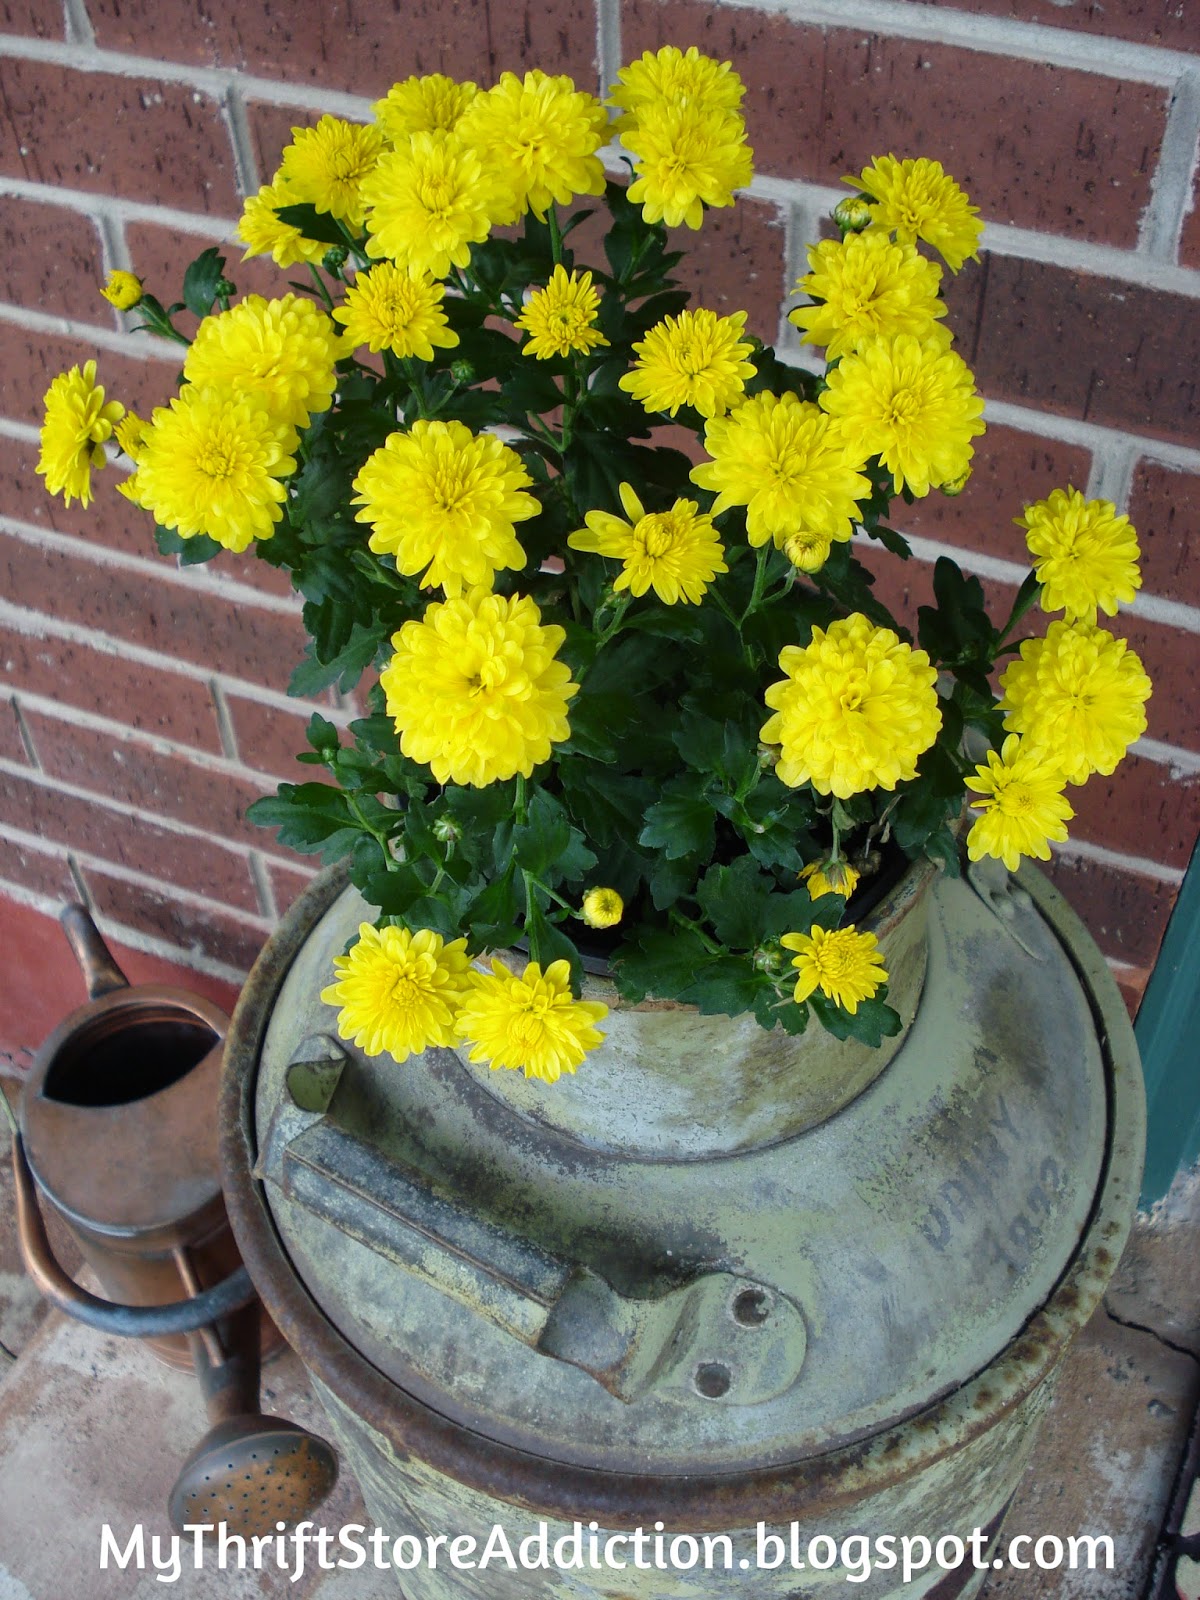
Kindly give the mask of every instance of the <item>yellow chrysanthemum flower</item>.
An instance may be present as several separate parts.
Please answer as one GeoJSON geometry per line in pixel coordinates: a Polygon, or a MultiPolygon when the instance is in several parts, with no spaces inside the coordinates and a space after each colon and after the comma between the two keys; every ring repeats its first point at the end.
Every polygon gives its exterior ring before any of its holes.
{"type": "Polygon", "coordinates": [[[1153,688],[1139,658],[1124,641],[1090,623],[1055,621],[1044,638],[1024,642],[1019,657],[1007,667],[1000,680],[1006,728],[1025,736],[1026,743],[1051,753],[1068,782],[1079,784],[1092,773],[1111,774],[1132,742],[1144,733],[1147,725],[1144,706],[1153,688]]]}
{"type": "Polygon", "coordinates": [[[678,102],[658,101],[641,107],[634,125],[623,132],[623,142],[633,155],[635,180],[628,189],[629,201],[642,206],[644,219],[651,224],[662,220],[670,227],[685,225],[696,230],[702,225],[704,206],[721,207],[733,204],[734,191],[748,186],[753,176],[752,153],[747,143],[743,119],[735,112],[709,109],[695,101],[678,102]]]}
{"type": "Polygon", "coordinates": [[[415,133],[443,133],[453,131],[478,90],[473,81],[458,82],[440,73],[421,76],[414,75],[392,86],[385,97],[373,105],[372,111],[383,138],[391,145],[403,145],[415,133]]]}
{"type": "Polygon", "coordinates": [[[841,858],[832,860],[811,863],[804,867],[799,875],[801,881],[805,883],[810,897],[814,901],[830,893],[837,894],[847,898],[852,894],[860,879],[860,872],[848,862],[841,858]]]}
{"type": "Polygon", "coordinates": [[[184,361],[184,375],[190,384],[257,395],[275,418],[298,427],[307,427],[313,413],[325,411],[331,405],[337,382],[335,364],[343,352],[340,335],[324,311],[307,298],[290,294],[274,301],[252,294],[230,309],[203,319],[184,361]]]}
{"type": "Polygon", "coordinates": [[[465,587],[491,587],[496,570],[521,570],[527,558],[515,536],[513,523],[530,519],[541,510],[538,500],[523,491],[532,481],[515,451],[490,434],[475,436],[463,423],[420,419],[406,433],[393,433],[367,460],[354,481],[357,520],[372,525],[371,550],[394,557],[398,571],[409,576],[422,572],[421,587],[442,586],[449,597],[458,596],[465,587]]]}
{"type": "Polygon", "coordinates": [[[362,226],[364,211],[362,182],[372,172],[384,147],[382,134],[375,126],[354,124],[327,114],[321,117],[315,128],[292,128],[293,142],[283,150],[278,176],[297,202],[311,204],[319,211],[328,213],[354,230],[362,226]]]}
{"type": "Polygon", "coordinates": [[[668,412],[673,418],[682,405],[690,405],[708,419],[728,411],[742,398],[746,380],[754,376],[755,368],[746,358],[755,347],[743,338],[747,313],[739,311],[722,318],[710,310],[700,309],[669,316],[649,330],[644,340],[632,346],[638,358],[631,371],[620,379],[620,385],[650,412],[668,412]]]}
{"type": "Polygon", "coordinates": [[[459,336],[450,327],[443,309],[444,285],[427,275],[414,276],[385,261],[358,275],[346,294],[344,304],[333,311],[334,320],[344,325],[347,341],[355,348],[365,345],[373,352],[387,350],[400,357],[416,357],[426,362],[434,359],[434,347],[449,348],[459,345],[459,336]]]}
{"type": "Polygon", "coordinates": [[[819,570],[828,559],[832,548],[832,539],[825,533],[801,529],[784,539],[782,548],[789,561],[800,571],[811,574],[819,570]]]}
{"type": "Polygon", "coordinates": [[[768,687],[764,701],[775,711],[759,732],[762,742],[782,747],[775,773],[791,788],[808,783],[819,792],[844,799],[865,789],[894,789],[898,782],[915,778],[919,756],[932,745],[943,722],[934,685],[937,674],[926,653],[901,642],[893,630],[874,626],[863,614],[855,613],[824,630],[815,626],[808,646],[784,648],[778,660],[787,678],[768,687]]]}
{"type": "Polygon", "coordinates": [[[738,112],[744,95],[744,84],[732,65],[701,54],[694,45],[682,53],[677,46],[666,46],[656,52],[647,51],[637,60],[618,70],[618,83],[610,91],[607,102],[621,111],[614,127],[620,134],[634,124],[644,108],[664,104],[682,104],[692,102],[712,111],[738,112]]]}
{"type": "Polygon", "coordinates": [[[1136,533],[1127,516],[1117,514],[1113,503],[1102,500],[1085,500],[1082,492],[1070,487],[1052,491],[1048,498],[1027,507],[1016,523],[1025,529],[1037,579],[1044,586],[1040,604],[1046,612],[1064,611],[1067,619],[1096,622],[1098,609],[1112,617],[1120,604],[1131,602],[1142,583],[1138,563],[1140,554],[1136,533]]]}
{"type": "Polygon", "coordinates": [[[464,1042],[470,1046],[469,1059],[474,1063],[487,1062],[492,1069],[522,1070],[526,1077],[553,1083],[564,1073],[574,1073],[587,1054],[603,1042],[604,1035],[594,1026],[608,1014],[604,1003],[572,999],[569,966],[565,960],[554,961],[543,971],[537,962],[529,962],[519,977],[498,959],[492,959],[490,976],[477,973],[458,1017],[458,1031],[464,1042]]]}
{"type": "Polygon", "coordinates": [[[480,787],[521,774],[526,777],[550,756],[552,745],[568,739],[567,701],[579,691],[566,665],[555,659],[566,633],[556,625],[542,626],[538,607],[526,596],[503,597],[478,588],[459,597],[429,606],[422,620],[407,622],[393,638],[396,653],[381,675],[388,713],[394,720],[404,755],[431,767],[436,780],[480,787]]]}
{"type": "Polygon", "coordinates": [[[951,335],[935,320],[946,315],[946,306],[938,297],[942,275],[936,264],[921,257],[913,246],[895,244],[882,232],[851,233],[842,241],[826,240],[808,249],[810,272],[798,281],[796,288],[820,303],[790,311],[789,320],[803,331],[802,343],[823,347],[829,362],[858,349],[872,339],[906,333],[920,338],[939,337],[948,347],[951,335]]]}
{"type": "Polygon", "coordinates": [[[367,249],[371,256],[390,259],[414,275],[446,276],[451,266],[466,267],[470,258],[470,245],[486,238],[492,224],[496,182],[486,174],[477,154],[453,134],[417,133],[405,144],[383,154],[361,188],[368,232],[367,249]]]}
{"type": "Polygon", "coordinates": [[[852,1016],[861,1002],[872,999],[888,978],[874,934],[849,927],[830,931],[816,925],[809,933],[784,934],[780,944],[797,953],[791,962],[798,972],[793,998],[800,1005],[818,989],[852,1016]]]}
{"type": "Polygon", "coordinates": [[[607,887],[594,887],[586,892],[581,909],[582,920],[593,929],[605,929],[615,926],[620,922],[624,909],[624,902],[617,890],[607,887]]]}
{"type": "Polygon", "coordinates": [[[975,390],[973,374],[962,359],[939,338],[918,339],[904,333],[890,340],[878,339],[845,358],[827,373],[827,387],[820,393],[819,404],[833,419],[835,435],[865,459],[876,455],[891,473],[897,494],[906,487],[919,498],[944,481],[955,479],[967,468],[974,453],[971,440],[985,431],[981,417],[985,405],[975,390]]]}
{"type": "Polygon", "coordinates": [[[360,925],[358,939],[345,956],[334,957],[336,981],[321,990],[321,1001],[341,1008],[336,1021],[338,1035],[372,1056],[388,1053],[398,1064],[431,1047],[452,1047],[456,1041],[455,1019],[471,985],[472,968],[463,937],[447,944],[438,933],[423,928],[414,933],[391,925],[380,930],[365,922],[360,925]]]}
{"type": "Polygon", "coordinates": [[[271,538],[287,492],[281,480],[295,470],[296,431],[269,413],[258,395],[188,385],[168,408],[156,408],[142,436],[136,470],[121,488],[134,503],[151,512],[160,525],[175,529],[183,539],[204,534],[234,552],[245,550],[252,541],[271,538]]]}
{"type": "Polygon", "coordinates": [[[619,487],[621,502],[631,522],[604,511],[591,511],[585,516],[586,528],[568,535],[569,548],[617,559],[624,564],[613,585],[615,590],[627,589],[637,598],[652,587],[664,604],[698,603],[716,574],[728,571],[719,538],[710,517],[699,512],[695,502],[679,498],[668,512],[647,513],[631,485],[622,482],[619,487]]]}
{"type": "Polygon", "coordinates": [[[128,458],[136,463],[141,458],[143,438],[150,423],[128,409],[114,428],[113,435],[120,449],[128,458]]]}
{"type": "Polygon", "coordinates": [[[44,477],[49,494],[62,494],[67,506],[76,497],[85,508],[92,502],[90,469],[104,467],[106,459],[104,445],[125,412],[119,401],[105,401],[105,389],[95,384],[96,361],[88,361],[81,370],[78,365],[55,377],[44,397],[45,415],[40,437],[40,455],[35,471],[44,477]]]}
{"type": "Polygon", "coordinates": [[[246,247],[242,260],[261,255],[270,255],[278,267],[286,268],[301,262],[319,264],[329,247],[323,243],[305,238],[301,230],[281,220],[277,214],[278,209],[299,203],[299,197],[277,176],[246,199],[237,228],[237,236],[246,247]]]}
{"type": "Polygon", "coordinates": [[[100,291],[101,295],[118,310],[128,310],[137,306],[143,297],[143,285],[141,280],[131,272],[115,269],[109,272],[106,284],[100,291]]]}
{"type": "Polygon", "coordinates": [[[836,434],[820,408],[788,392],[778,396],[764,392],[746,400],[727,416],[710,419],[705,428],[705,448],[712,460],[693,469],[689,477],[699,486],[718,493],[711,512],[716,517],[735,504],[747,507],[747,537],[757,547],[772,539],[779,548],[800,532],[840,541],[850,539],[858,513],[858,501],[871,495],[870,482],[860,471],[867,453],[836,434]]]}
{"type": "Polygon", "coordinates": [[[496,86],[472,99],[456,130],[461,138],[477,151],[507,195],[495,215],[496,222],[512,222],[529,210],[542,218],[552,203],[567,205],[576,195],[601,195],[605,186],[604,169],[596,153],[609,138],[606,110],[594,96],[576,89],[569,76],[549,76],[536,69],[520,77],[505,71],[496,86]]]}
{"type": "Polygon", "coordinates": [[[1044,860],[1050,858],[1049,841],[1061,842],[1067,838],[1066,823],[1075,813],[1063,794],[1064,776],[1054,754],[1014,735],[1007,736],[1001,752],[989,751],[986,763],[976,766],[975,774],[965,779],[966,787],[984,798],[970,801],[972,809],[981,812],[968,834],[968,857],[974,862],[986,856],[1002,860],[1009,871],[1016,871],[1022,855],[1044,860]]]}
{"type": "Polygon", "coordinates": [[[893,154],[878,158],[857,177],[843,180],[866,193],[875,201],[871,226],[893,232],[900,243],[914,244],[920,238],[939,252],[951,270],[956,273],[967,259],[977,260],[982,224],[977,220],[978,208],[970,205],[964,192],[937,162],[925,158],[898,160],[893,154]]]}
{"type": "Polygon", "coordinates": [[[594,325],[599,309],[599,296],[593,285],[592,272],[570,273],[560,264],[555,267],[547,287],[531,292],[522,314],[514,325],[531,336],[523,348],[523,354],[541,359],[567,355],[571,351],[586,353],[609,342],[594,325]]]}

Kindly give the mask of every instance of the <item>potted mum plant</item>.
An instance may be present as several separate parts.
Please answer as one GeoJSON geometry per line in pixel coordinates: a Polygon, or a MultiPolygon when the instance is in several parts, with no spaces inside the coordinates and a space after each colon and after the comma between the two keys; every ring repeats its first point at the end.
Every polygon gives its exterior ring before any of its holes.
{"type": "Polygon", "coordinates": [[[1027,531],[1032,568],[1006,617],[989,618],[980,583],[943,558],[914,636],[875,594],[862,540],[906,561],[903,506],[965,487],[984,407],[945,321],[941,276],[976,256],[981,226],[964,193],[934,160],[881,156],[851,180],[834,237],[812,245],[790,317],[825,370],[789,366],[745,331],[746,317],[694,305],[675,280],[677,228],[697,229],[753,177],[736,71],[695,51],[667,48],[625,67],[605,104],[562,77],[506,73],[488,90],[433,74],[397,83],[362,127],[329,116],[295,133],[271,182],[246,202],[240,238],[292,276],[276,298],[238,294],[216,249],[191,264],[179,303],[163,304],[130,273],[112,273],[106,296],[185,349],[179,395],[144,419],[108,398],[90,361],[50,385],[39,468],[49,491],[90,503],[92,474],[116,447],[132,469],[117,488],[153,519],[159,550],[188,564],[247,550],[292,575],[311,643],[290,687],[305,697],[334,686],[361,699],[347,736],[318,714],[300,758],[322,774],[258,802],[251,813],[292,849],[349,861],[352,880],[376,913],[327,977],[342,1036],[399,1062],[437,1045],[552,1083],[602,1044],[605,1004],[581,995],[584,947],[606,962],[623,1004],[668,1000],[796,1035],[813,1025],[874,1046],[900,1027],[877,938],[857,923],[899,871],[927,856],[956,873],[966,800],[966,855],[1016,865],[1066,837],[1071,787],[1112,769],[1144,727],[1149,682],[1136,655],[1100,622],[1138,589],[1138,542],[1126,518],[1068,485],[1016,514],[1027,531]],[[1037,605],[1055,617],[1044,633],[1025,629],[1037,605]]]}

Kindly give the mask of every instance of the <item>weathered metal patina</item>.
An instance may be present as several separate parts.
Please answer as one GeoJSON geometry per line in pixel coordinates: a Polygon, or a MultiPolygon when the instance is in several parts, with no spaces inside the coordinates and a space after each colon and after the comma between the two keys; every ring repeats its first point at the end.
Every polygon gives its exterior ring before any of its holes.
{"type": "MultiPolygon", "coordinates": [[[[822,1040],[739,1037],[736,1022],[641,1007],[611,1013],[608,1042],[571,1082],[548,1088],[434,1050],[400,1068],[339,1045],[318,992],[363,910],[339,873],[326,874],[291,912],[258,963],[231,1026],[223,1094],[223,1159],[232,1225],[268,1307],[310,1368],[377,1522],[391,1534],[487,1534],[501,1523],[515,1548],[547,1522],[550,1541],[596,1522],[598,1536],[663,1523],[668,1534],[731,1534],[734,1570],[471,1571],[422,1566],[401,1576],[410,1600],[571,1596],[578,1600],[786,1597],[840,1591],[844,1573],[756,1568],[756,1527],[798,1537],[993,1531],[1019,1480],[1064,1347],[1093,1310],[1118,1258],[1136,1204],[1144,1132],[1141,1081],[1130,1027],[1112,978],[1082,927],[1036,871],[905,883],[873,913],[906,1027],[889,1060],[822,1040]]],[[[927,1571],[905,1594],[973,1595],[983,1573],[927,1571]]],[[[859,1591],[877,1597],[901,1592],[898,1573],[877,1569],[859,1591]]]]}

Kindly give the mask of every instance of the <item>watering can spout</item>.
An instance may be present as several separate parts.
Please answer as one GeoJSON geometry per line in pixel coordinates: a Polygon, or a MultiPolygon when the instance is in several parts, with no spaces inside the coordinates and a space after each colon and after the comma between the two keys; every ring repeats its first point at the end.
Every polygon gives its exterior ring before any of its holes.
{"type": "Polygon", "coordinates": [[[114,959],[89,913],[82,905],[70,904],[63,910],[60,920],[68,940],[84,974],[90,1001],[119,989],[129,987],[128,980],[114,959]]]}

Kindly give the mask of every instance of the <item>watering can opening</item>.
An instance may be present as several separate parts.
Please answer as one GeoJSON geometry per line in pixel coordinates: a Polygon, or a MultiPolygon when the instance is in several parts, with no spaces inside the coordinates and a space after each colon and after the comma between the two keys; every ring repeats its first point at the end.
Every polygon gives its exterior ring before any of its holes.
{"type": "Polygon", "coordinates": [[[185,1008],[165,1003],[158,1007],[120,1007],[96,1016],[75,1029],[54,1056],[47,1069],[41,1089],[43,1098],[65,1105],[90,1108],[121,1106],[144,1100],[179,1083],[221,1043],[217,1031],[185,1008]]]}

